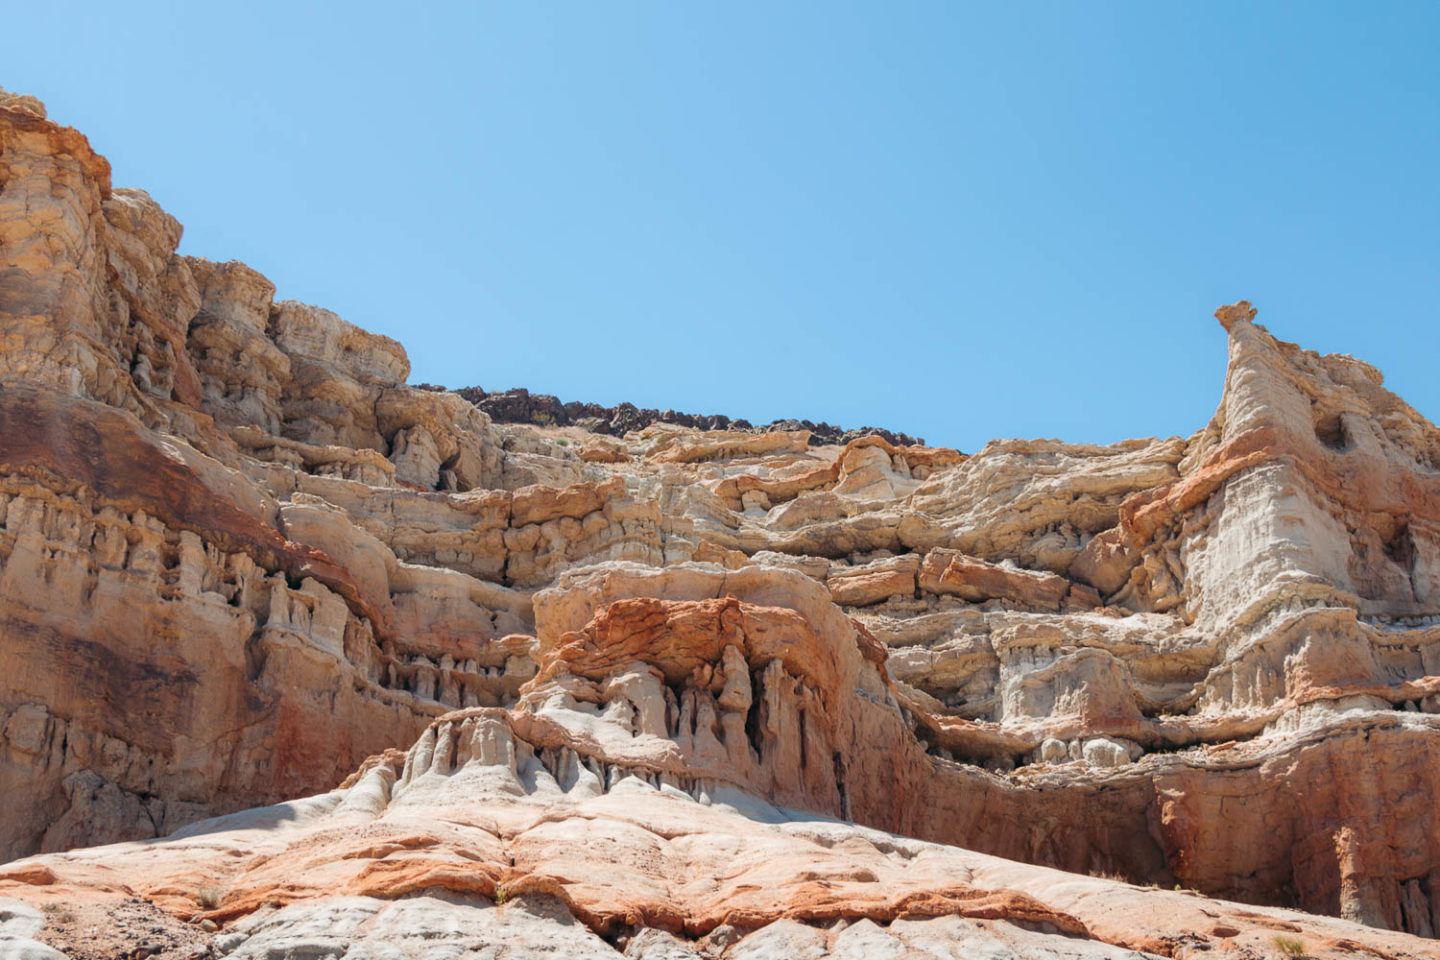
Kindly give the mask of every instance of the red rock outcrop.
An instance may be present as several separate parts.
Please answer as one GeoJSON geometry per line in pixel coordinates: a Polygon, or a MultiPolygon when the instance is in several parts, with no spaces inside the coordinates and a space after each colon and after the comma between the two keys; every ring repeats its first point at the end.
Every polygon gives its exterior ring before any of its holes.
{"type": "Polygon", "coordinates": [[[0,935],[76,947],[64,903],[96,922],[142,922],[239,957],[281,955],[311,935],[357,951],[409,950],[434,928],[483,944],[564,942],[576,955],[915,955],[946,950],[1193,956],[1214,948],[1274,956],[1285,936],[1313,955],[1425,956],[1440,920],[1440,678],[1440,433],[1354,358],[1316,355],[1271,337],[1245,302],[1218,311],[1231,354],[1217,415],[1193,437],[1093,445],[997,440],[972,456],[867,437],[828,446],[801,430],[759,434],[666,425],[602,439],[573,427],[498,426],[457,393],[408,387],[405,350],[320,308],[282,300],[256,270],[177,255],[181,227],[143,192],[113,188],[107,162],[32,99],[0,94],[0,787],[12,803],[0,824],[0,862],[0,890],[0,935]]]}

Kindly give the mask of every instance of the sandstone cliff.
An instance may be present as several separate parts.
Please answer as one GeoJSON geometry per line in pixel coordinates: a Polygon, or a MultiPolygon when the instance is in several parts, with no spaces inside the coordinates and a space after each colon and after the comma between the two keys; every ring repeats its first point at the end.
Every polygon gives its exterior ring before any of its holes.
{"type": "Polygon", "coordinates": [[[105,955],[85,930],[144,926],[158,956],[205,949],[244,957],[421,955],[438,935],[481,954],[493,944],[577,956],[1115,956],[1285,953],[1433,957],[1440,907],[1440,433],[1354,358],[1317,355],[1271,337],[1245,302],[1218,310],[1230,366],[1216,417],[1191,437],[1097,445],[997,440],[972,456],[870,436],[819,444],[808,430],[709,430],[661,422],[615,437],[571,426],[498,424],[460,394],[410,387],[404,348],[317,307],[274,299],[274,285],[247,266],[178,256],[181,227],[141,191],[112,188],[106,161],[31,99],[0,94],[0,782],[1,946],[43,939],[76,957],[105,955]]]}

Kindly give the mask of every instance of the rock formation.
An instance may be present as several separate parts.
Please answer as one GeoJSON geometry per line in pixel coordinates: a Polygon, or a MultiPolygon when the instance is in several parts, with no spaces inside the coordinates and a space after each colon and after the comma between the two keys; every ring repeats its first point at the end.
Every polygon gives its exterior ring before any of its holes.
{"type": "MultiPolygon", "coordinates": [[[[544,427],[574,426],[596,434],[620,436],[660,423],[704,429],[746,432],[808,431],[811,446],[842,445],[861,437],[878,436],[895,445],[924,445],[924,440],[881,428],[870,427],[848,430],[823,422],[818,424],[807,420],[777,420],[758,428],[746,420],[720,415],[695,415],[671,410],[641,409],[628,402],[608,407],[596,403],[564,402],[552,395],[534,394],[522,387],[500,392],[488,392],[478,387],[466,387],[454,391],[477,406],[497,424],[527,424],[544,427]]],[[[442,392],[447,388],[419,383],[419,388],[442,392]]]]}
{"type": "Polygon", "coordinates": [[[107,162],[33,99],[0,93],[0,782],[0,951],[22,956],[431,956],[834,957],[1061,956],[1439,956],[1440,894],[1440,431],[1383,387],[1379,371],[1347,356],[1320,356],[1271,337],[1244,302],[1217,311],[1230,351],[1224,396],[1213,420],[1190,437],[1096,445],[996,440],[972,456],[869,434],[833,444],[805,429],[740,430],[657,422],[613,437],[574,425],[499,424],[459,393],[408,386],[405,350],[318,307],[274,299],[274,285],[249,267],[177,255],[181,227],[142,192],[112,187],[107,162]]]}

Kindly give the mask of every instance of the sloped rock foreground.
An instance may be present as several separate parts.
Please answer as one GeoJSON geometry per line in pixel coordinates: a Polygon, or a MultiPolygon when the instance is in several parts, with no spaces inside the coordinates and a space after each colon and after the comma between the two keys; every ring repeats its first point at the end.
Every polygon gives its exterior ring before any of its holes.
{"type": "Polygon", "coordinates": [[[1309,353],[1271,337],[1244,303],[1218,310],[1231,358],[1216,417],[1192,437],[1093,445],[998,440],[972,456],[873,437],[817,446],[807,431],[702,430],[659,422],[617,438],[570,427],[499,425],[458,394],[409,387],[404,349],[318,308],[282,300],[255,270],[175,255],[181,227],[142,192],[112,188],[106,161],[30,98],[0,98],[0,822],[0,956],[470,957],[826,957],[1440,956],[1440,817],[1440,434],[1359,360],[1309,353]]]}

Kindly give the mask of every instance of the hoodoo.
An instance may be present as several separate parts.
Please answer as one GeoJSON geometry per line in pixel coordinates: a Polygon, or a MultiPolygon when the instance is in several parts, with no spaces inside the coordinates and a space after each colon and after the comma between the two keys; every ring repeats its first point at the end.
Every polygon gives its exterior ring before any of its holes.
{"type": "Polygon", "coordinates": [[[32,98],[0,93],[0,796],[0,955],[34,957],[829,957],[1440,956],[1440,671],[1440,431],[1385,387],[1379,370],[1348,356],[1321,356],[1271,336],[1245,301],[1216,311],[1230,359],[1218,411],[1192,436],[1095,445],[998,439],[969,456],[890,433],[650,423],[624,433],[619,413],[548,426],[497,422],[465,395],[409,385],[405,349],[316,306],[274,299],[275,286],[250,267],[177,255],[181,226],[142,191],[112,187],[107,161],[32,98]]]}

